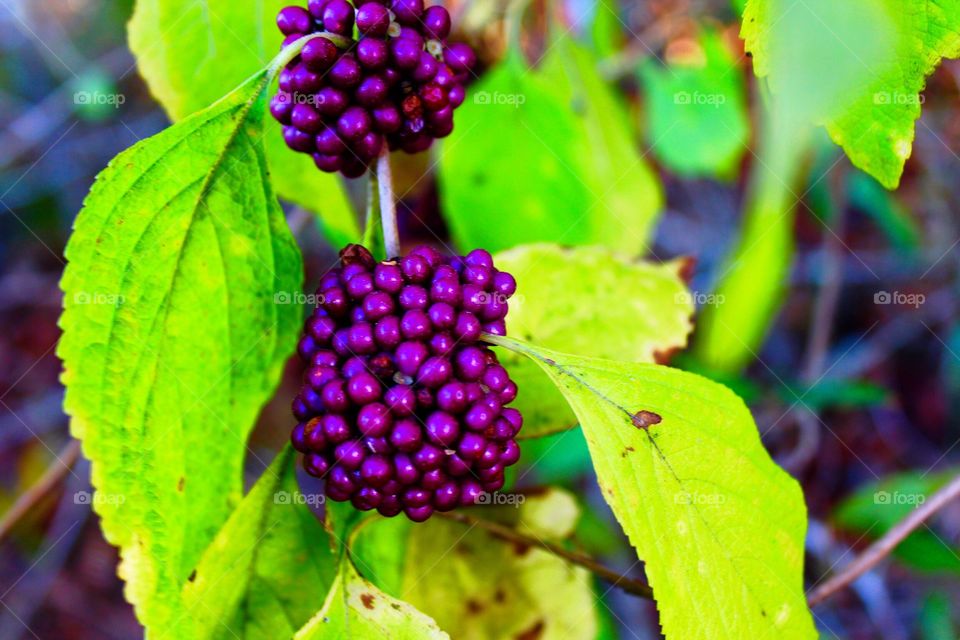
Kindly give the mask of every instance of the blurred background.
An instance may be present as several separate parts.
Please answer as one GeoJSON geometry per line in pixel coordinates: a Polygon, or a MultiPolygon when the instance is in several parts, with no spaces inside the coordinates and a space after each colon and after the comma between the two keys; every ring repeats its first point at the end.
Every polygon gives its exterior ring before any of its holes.
{"type": "MultiPolygon", "coordinates": [[[[955,213],[960,203],[960,62],[946,60],[927,82],[914,148],[899,189],[891,193],[853,165],[819,128],[802,141],[777,130],[776,101],[757,80],[739,37],[741,2],[725,0],[571,0],[552,13],[536,0],[527,15],[522,50],[533,67],[545,51],[545,24],[554,20],[594,48],[601,74],[623,105],[624,130],[651,170],[651,190],[662,190],[661,213],[646,253],[654,260],[691,256],[691,288],[701,316],[729,302],[720,287],[746,217],[753,213],[771,153],[791,156],[795,205],[787,227],[788,241],[768,263],[751,264],[758,281],[781,270],[785,288],[778,308],[756,311],[764,335],[731,366],[718,351],[744,351],[744,345],[713,342],[673,356],[672,364],[706,373],[729,385],[748,401],[771,455],[803,484],[810,515],[806,584],[813,585],[887,529],[959,470],[960,453],[960,326],[957,313],[960,231],[955,213]]],[[[93,177],[119,152],[170,123],[141,80],[124,34],[133,0],[0,0],[0,319],[0,571],[0,638],[135,638],[142,634],[116,575],[117,552],[104,541],[90,509],[89,469],[68,435],[56,348],[64,245],[93,177]]],[[[823,637],[939,640],[958,637],[957,603],[960,596],[960,504],[954,504],[907,539],[890,560],[814,611],[823,637]]],[[[599,495],[579,429],[526,444],[522,490],[556,482],[572,488],[589,506],[575,536],[580,547],[625,571],[632,553],[599,495]]],[[[396,162],[402,231],[407,242],[449,237],[434,162],[425,154],[396,162]]],[[[482,79],[505,54],[504,3],[494,0],[447,2],[461,31],[480,53],[482,79]]],[[[281,442],[291,426],[287,408],[299,375],[293,364],[275,401],[267,407],[252,441],[251,481],[281,442]]],[[[601,585],[599,593],[609,608],[604,635],[658,638],[654,606],[601,585]]],[[[315,282],[335,253],[311,213],[291,206],[288,218],[308,262],[307,283],[315,282]]],[[[365,187],[358,181],[348,189],[358,204],[365,187]]],[[[786,25],[807,37],[802,19],[786,25]]]]}

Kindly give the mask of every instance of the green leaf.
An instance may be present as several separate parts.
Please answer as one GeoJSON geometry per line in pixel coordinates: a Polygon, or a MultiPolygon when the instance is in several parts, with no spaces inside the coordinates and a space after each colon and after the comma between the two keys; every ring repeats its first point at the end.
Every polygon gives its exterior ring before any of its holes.
{"type": "Polygon", "coordinates": [[[542,72],[528,69],[519,54],[512,53],[478,83],[457,115],[457,127],[443,146],[439,174],[445,214],[456,242],[464,248],[483,247],[495,251],[529,242],[550,241],[566,244],[604,244],[632,255],[643,251],[662,199],[659,184],[633,144],[629,121],[608,87],[604,85],[593,68],[596,62],[588,51],[561,41],[542,72]]]}
{"type": "Polygon", "coordinates": [[[288,446],[271,465],[234,512],[203,555],[194,575],[184,588],[183,595],[187,615],[194,620],[196,638],[244,638],[248,640],[290,637],[323,605],[325,593],[336,577],[337,558],[325,543],[326,536],[322,524],[308,506],[323,501],[323,494],[301,494],[297,482],[292,449],[288,446]]]}
{"type": "MultiPolygon", "coordinates": [[[[191,0],[137,0],[134,13],[128,27],[130,47],[136,57],[138,67],[153,94],[174,121],[178,120],[211,104],[265,65],[280,49],[283,36],[276,27],[275,18],[280,9],[290,4],[281,0],[269,0],[256,6],[225,0],[208,0],[202,3],[191,0]]],[[[302,207],[319,212],[330,242],[336,246],[360,238],[360,230],[342,185],[336,176],[318,171],[309,156],[291,151],[283,143],[279,124],[268,117],[263,134],[272,183],[281,196],[302,207]]],[[[260,111],[265,110],[265,103],[256,105],[260,111]]]]}
{"type": "Polygon", "coordinates": [[[439,629],[435,621],[408,604],[390,597],[365,580],[358,574],[350,561],[346,558],[341,564],[340,572],[329,592],[323,607],[310,622],[296,633],[295,640],[313,640],[351,638],[387,638],[391,640],[416,640],[449,639],[448,635],[439,629]]]}
{"type": "MultiPolygon", "coordinates": [[[[392,562],[401,568],[400,575],[377,575],[388,580],[378,585],[431,615],[443,629],[459,640],[530,637],[593,640],[598,630],[598,621],[590,574],[584,569],[571,566],[556,556],[540,549],[513,544],[478,527],[436,517],[422,524],[378,520],[362,529],[357,538],[357,553],[365,562],[357,566],[380,566],[386,554],[406,553],[392,562]]],[[[559,542],[569,537],[579,517],[579,510],[571,494],[558,490],[551,490],[539,495],[494,494],[511,503],[500,506],[471,509],[470,514],[495,521],[541,540],[559,542]]]]}
{"type": "Polygon", "coordinates": [[[611,6],[606,3],[595,3],[593,10],[593,18],[590,31],[592,45],[599,58],[608,58],[617,54],[622,47],[625,39],[624,34],[625,26],[619,14],[619,6],[615,4],[611,6]]]}
{"type": "Polygon", "coordinates": [[[494,251],[537,240],[576,242],[591,238],[591,217],[583,215],[589,209],[589,195],[574,167],[576,126],[575,119],[549,87],[514,54],[491,70],[475,85],[457,114],[456,127],[441,149],[439,178],[444,211],[455,241],[463,248],[483,247],[494,251]]]}
{"type": "Polygon", "coordinates": [[[705,29],[700,35],[696,55],[664,65],[653,59],[647,61],[639,70],[646,90],[645,130],[652,150],[668,168],[680,175],[689,177],[712,176],[730,179],[735,177],[749,140],[750,126],[744,79],[733,54],[725,45],[721,36],[715,30],[705,29]]]}
{"type": "Polygon", "coordinates": [[[960,56],[960,0],[855,0],[839,3],[828,0],[750,0],[745,10],[742,34],[748,52],[753,54],[755,73],[760,77],[769,76],[773,89],[799,83],[820,89],[806,98],[819,103],[817,121],[825,125],[834,141],[843,147],[852,162],[891,189],[897,186],[914,138],[914,125],[921,112],[920,94],[928,77],[943,59],[960,56]],[[778,68],[777,55],[790,60],[794,69],[778,68]]]}
{"type": "MultiPolygon", "coordinates": [[[[650,362],[683,347],[692,328],[693,300],[680,275],[685,263],[681,261],[655,264],[624,258],[600,247],[565,249],[551,244],[536,244],[519,247],[495,256],[498,267],[513,274],[519,284],[507,318],[508,334],[554,349],[630,361],[650,362]]],[[[560,393],[536,364],[517,354],[507,351],[499,356],[520,389],[515,405],[524,415],[523,437],[535,437],[573,427],[577,421],[560,393]]]]}
{"type": "Polygon", "coordinates": [[[73,435],[82,440],[97,492],[94,504],[107,540],[120,548],[126,593],[147,628],[165,628],[180,605],[179,591],[204,550],[240,499],[246,438],[263,403],[273,394],[283,363],[293,347],[301,318],[295,306],[274,304],[275,292],[300,290],[302,261],[266,177],[266,166],[258,139],[267,74],[262,71],[226,99],[119,154],[98,177],[78,217],[66,251],[68,262],[61,285],[66,297],[58,353],[64,362],[65,404],[73,435]]]}
{"type": "MultiPolygon", "coordinates": [[[[871,539],[879,538],[921,504],[932,494],[948,482],[958,473],[957,468],[939,473],[907,472],[887,477],[880,481],[864,486],[842,503],[833,515],[834,522],[841,528],[864,535],[871,539]]],[[[894,550],[893,555],[913,568],[932,573],[942,572],[953,573],[960,572],[960,561],[957,550],[949,545],[928,526],[912,533],[894,550]]]]}
{"type": "Polygon", "coordinates": [[[589,208],[585,213],[595,219],[590,242],[563,238],[563,244],[602,244],[631,255],[649,252],[648,241],[663,202],[662,189],[657,177],[641,154],[628,113],[614,91],[601,77],[597,71],[600,61],[596,54],[565,35],[555,41],[543,63],[542,77],[555,89],[570,111],[576,116],[578,152],[575,157],[579,174],[589,192],[589,208]]]}
{"type": "Polygon", "coordinates": [[[806,511],[800,486],[772,462],[761,443],[753,419],[742,401],[724,387],[695,375],[656,365],[622,363],[569,355],[502,338],[490,338],[494,343],[522,352],[536,361],[559,387],[580,419],[604,496],[644,564],[657,603],[662,630],[667,639],[764,638],[812,638],[817,636],[804,598],[802,578],[806,511]]]}

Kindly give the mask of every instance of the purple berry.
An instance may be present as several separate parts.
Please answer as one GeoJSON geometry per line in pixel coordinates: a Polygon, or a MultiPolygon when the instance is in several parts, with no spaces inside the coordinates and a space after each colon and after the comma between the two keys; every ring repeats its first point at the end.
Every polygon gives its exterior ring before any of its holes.
{"type": "Polygon", "coordinates": [[[336,59],[339,51],[335,44],[325,37],[316,37],[309,41],[304,45],[300,55],[307,68],[314,72],[321,73],[329,69],[336,59]]]}
{"type": "Polygon", "coordinates": [[[381,393],[379,381],[370,373],[364,372],[356,375],[348,381],[346,387],[347,393],[352,401],[359,405],[367,404],[379,400],[381,393]]]}
{"type": "Polygon", "coordinates": [[[323,154],[336,156],[343,152],[346,147],[334,129],[325,126],[315,137],[315,145],[318,152],[323,154]]]}
{"type": "Polygon", "coordinates": [[[379,403],[373,403],[363,406],[360,410],[357,417],[357,424],[359,429],[365,436],[374,437],[381,437],[386,435],[390,431],[393,421],[390,411],[386,405],[379,403]]]}
{"type": "Polygon", "coordinates": [[[380,3],[371,1],[360,5],[356,11],[356,21],[357,27],[361,34],[370,36],[381,37],[386,35],[390,24],[390,18],[388,10],[380,3]]]}
{"type": "Polygon", "coordinates": [[[353,55],[344,55],[337,60],[330,69],[327,76],[331,84],[342,89],[348,89],[357,86],[363,77],[363,70],[353,55]]]}
{"type": "Polygon", "coordinates": [[[352,5],[345,0],[330,0],[326,5],[323,11],[322,23],[326,30],[337,34],[347,36],[351,35],[354,23],[354,9],[352,5]]]}
{"type": "Polygon", "coordinates": [[[349,470],[354,470],[359,468],[365,457],[366,453],[364,447],[357,441],[353,440],[349,440],[338,445],[334,451],[334,458],[337,465],[349,470]]]}
{"type": "Polygon", "coordinates": [[[296,151],[310,152],[313,148],[313,136],[292,126],[286,126],[282,128],[284,140],[288,147],[296,151]]]}
{"type": "Polygon", "coordinates": [[[399,111],[393,105],[382,105],[373,110],[374,127],[382,133],[389,134],[394,133],[400,129],[402,125],[402,117],[399,111]]]}
{"type": "Polygon", "coordinates": [[[427,8],[422,17],[423,29],[428,37],[439,40],[444,40],[448,37],[451,27],[451,20],[449,12],[442,6],[436,5],[427,8]]]}
{"type": "Polygon", "coordinates": [[[368,69],[375,70],[382,69],[386,64],[389,58],[389,47],[386,41],[372,38],[361,38],[356,46],[355,54],[361,65],[368,69]]]}
{"type": "Polygon", "coordinates": [[[419,340],[428,338],[432,330],[429,317],[426,312],[419,308],[414,308],[406,311],[401,319],[401,332],[407,340],[419,340]]]}
{"type": "Polygon", "coordinates": [[[452,43],[444,52],[444,60],[454,73],[470,71],[476,64],[476,56],[471,47],[462,43],[452,43]]]}
{"type": "Polygon", "coordinates": [[[323,125],[320,114],[309,104],[296,104],[293,108],[291,116],[291,121],[293,126],[302,131],[313,134],[317,133],[323,125]]]}
{"type": "Polygon", "coordinates": [[[403,38],[398,38],[391,41],[390,46],[390,57],[393,63],[398,69],[405,70],[412,70],[418,65],[422,49],[422,45],[413,39],[403,38]]]}
{"type": "Polygon", "coordinates": [[[327,117],[336,116],[342,113],[346,108],[348,104],[348,96],[342,91],[333,87],[324,87],[314,95],[314,105],[318,112],[327,117]]]}
{"type": "Polygon", "coordinates": [[[349,107],[341,116],[337,122],[337,131],[340,136],[346,140],[356,140],[360,138],[370,130],[371,122],[367,111],[359,107],[349,107]]]}
{"type": "Polygon", "coordinates": [[[354,150],[357,155],[365,161],[370,161],[379,156],[383,148],[383,137],[375,131],[369,131],[358,140],[354,142],[354,150]]]}
{"type": "Polygon", "coordinates": [[[415,411],[417,402],[416,395],[412,388],[407,385],[397,385],[389,389],[384,396],[384,400],[386,404],[395,415],[402,417],[412,415],[415,411]]]}
{"type": "Polygon", "coordinates": [[[381,76],[371,75],[362,80],[356,90],[354,95],[357,101],[362,105],[366,107],[374,107],[384,100],[388,91],[388,87],[385,81],[381,76]]]}
{"type": "Polygon", "coordinates": [[[424,12],[424,4],[423,0],[392,0],[391,7],[399,22],[409,25],[414,25],[419,23],[424,12]]]}
{"type": "Polygon", "coordinates": [[[270,104],[270,110],[271,114],[276,120],[282,124],[289,125],[294,104],[292,95],[281,91],[272,98],[270,104]]]}
{"type": "Polygon", "coordinates": [[[289,6],[284,8],[278,13],[276,22],[279,29],[284,35],[299,34],[305,34],[312,30],[312,20],[309,12],[301,7],[295,6],[289,6]]]}
{"type": "Polygon", "coordinates": [[[405,419],[397,422],[389,437],[390,442],[397,450],[410,453],[419,450],[422,443],[422,430],[419,424],[413,420],[405,419]]]}
{"type": "Polygon", "coordinates": [[[365,458],[360,469],[361,473],[361,479],[368,485],[374,487],[381,487],[388,482],[391,478],[393,471],[392,465],[388,459],[380,455],[372,455],[365,458]]]}
{"type": "MultiPolygon", "coordinates": [[[[302,385],[292,407],[297,422],[290,437],[295,449],[304,454],[303,468],[312,475],[326,479],[326,494],[332,500],[351,501],[356,508],[417,519],[464,504],[473,504],[481,493],[499,490],[504,485],[504,469],[520,460],[520,450],[514,440],[523,422],[518,411],[504,406],[516,397],[516,386],[491,349],[479,342],[481,329],[497,329],[515,284],[495,270],[488,252],[475,251],[463,258],[447,258],[431,247],[418,247],[403,258],[377,263],[366,249],[352,244],[341,252],[341,265],[325,274],[317,287],[322,301],[306,321],[297,352],[307,365],[302,385]]],[[[315,135],[317,146],[334,151],[349,142],[340,155],[328,154],[344,163],[356,144],[324,124],[315,135]]]]}

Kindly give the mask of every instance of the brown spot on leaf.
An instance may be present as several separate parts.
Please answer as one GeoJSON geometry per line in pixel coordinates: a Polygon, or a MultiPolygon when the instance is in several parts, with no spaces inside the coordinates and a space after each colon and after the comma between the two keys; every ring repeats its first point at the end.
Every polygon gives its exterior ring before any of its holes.
{"type": "Polygon", "coordinates": [[[675,355],[681,350],[680,347],[674,347],[664,350],[655,350],[653,354],[654,362],[657,364],[664,365],[669,364],[674,355],[675,355]]]}
{"type": "Polygon", "coordinates": [[[513,546],[513,550],[516,555],[521,557],[527,554],[530,550],[530,545],[519,542],[514,542],[513,546]]]}
{"type": "Polygon", "coordinates": [[[620,456],[624,458],[628,456],[630,452],[634,452],[635,450],[632,446],[628,446],[626,447],[625,447],[620,456]]]}
{"type": "Polygon", "coordinates": [[[192,582],[196,579],[197,575],[197,573],[196,569],[194,569],[188,578],[188,582],[192,582]]]}
{"type": "Polygon", "coordinates": [[[472,598],[468,598],[466,602],[466,607],[468,614],[473,615],[479,615],[484,609],[484,605],[480,602],[472,598]]]}
{"type": "Polygon", "coordinates": [[[502,604],[506,599],[506,595],[505,591],[501,588],[497,588],[494,594],[494,601],[498,603],[498,604],[502,604]]]}
{"type": "Polygon", "coordinates": [[[535,622],[533,626],[515,636],[516,640],[537,640],[542,637],[545,624],[542,619],[535,622]]]}
{"type": "Polygon", "coordinates": [[[662,420],[662,418],[659,414],[645,410],[640,410],[631,416],[632,423],[638,428],[646,429],[653,425],[659,424],[662,420]]]}
{"type": "Polygon", "coordinates": [[[364,593],[360,595],[360,599],[363,604],[366,608],[371,610],[374,609],[374,596],[369,593],[364,593]]]}
{"type": "Polygon", "coordinates": [[[179,492],[183,492],[184,491],[185,483],[185,477],[181,476],[178,481],[177,487],[177,491],[179,492]]]}
{"type": "Polygon", "coordinates": [[[678,277],[686,284],[690,284],[694,275],[697,264],[697,259],[692,256],[684,256],[677,261],[678,266],[677,273],[678,277]]]}

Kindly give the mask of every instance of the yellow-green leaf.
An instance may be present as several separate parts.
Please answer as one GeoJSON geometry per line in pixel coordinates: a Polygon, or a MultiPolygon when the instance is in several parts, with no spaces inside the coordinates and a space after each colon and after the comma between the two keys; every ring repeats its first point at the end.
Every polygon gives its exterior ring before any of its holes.
{"type": "MultiPolygon", "coordinates": [[[[254,5],[226,0],[136,0],[134,13],[128,27],[130,46],[137,59],[137,65],[153,94],[173,120],[178,120],[211,104],[265,65],[279,51],[283,37],[275,25],[276,13],[290,3],[282,0],[269,0],[254,5]]],[[[319,212],[329,240],[335,244],[359,240],[360,230],[342,185],[336,176],[318,171],[309,156],[291,151],[283,143],[278,124],[269,118],[263,134],[272,185],[282,197],[305,208],[319,212]]],[[[265,103],[256,107],[263,111],[265,103]]]]}
{"type": "Polygon", "coordinates": [[[325,528],[309,506],[323,502],[324,494],[303,494],[298,487],[292,449],[288,446],[270,466],[234,512],[208,548],[183,591],[185,614],[194,624],[194,638],[265,640],[281,637],[290,638],[323,604],[325,594],[335,579],[338,562],[326,540],[325,528]]]}
{"type": "Polygon", "coordinates": [[[405,640],[449,640],[449,636],[439,629],[435,621],[409,604],[388,596],[358,574],[350,561],[346,559],[342,562],[339,574],[328,594],[322,609],[294,636],[294,640],[338,640],[347,638],[405,640]]]}
{"type": "Polygon", "coordinates": [[[120,549],[127,596],[147,629],[169,629],[180,608],[180,590],[203,551],[240,499],[246,438],[263,403],[272,395],[283,363],[293,347],[301,317],[297,307],[273,303],[276,292],[300,290],[302,261],[266,176],[266,165],[259,139],[266,72],[261,72],[225,99],[119,154],[98,177],[78,217],[65,253],[68,261],[61,285],[65,295],[58,352],[64,363],[65,409],[71,417],[71,429],[92,462],[92,482],[97,491],[94,502],[106,539],[120,549]]]}
{"type": "Polygon", "coordinates": [[[782,90],[792,84],[809,84],[816,91],[801,90],[805,100],[819,101],[815,115],[854,163],[889,188],[897,187],[906,160],[911,153],[915,124],[921,113],[921,96],[926,80],[943,59],[960,57],[960,0],[750,0],[745,8],[742,33],[747,49],[753,56],[756,75],[769,78],[774,90],[782,90]]]}
{"type": "MultiPolygon", "coordinates": [[[[538,548],[514,544],[475,526],[436,517],[420,525],[402,521],[376,521],[359,530],[354,547],[363,561],[357,565],[374,569],[378,585],[432,616],[440,626],[458,640],[484,640],[490,638],[538,637],[542,640],[594,640],[599,625],[590,573],[538,548]],[[380,569],[398,565],[398,571],[380,569]]],[[[571,535],[579,517],[579,509],[571,495],[557,489],[536,495],[493,494],[489,502],[502,504],[471,509],[469,513],[505,525],[536,539],[559,543],[571,535]]]]}
{"type": "Polygon", "coordinates": [[[763,447],[751,415],[741,400],[726,388],[693,374],[652,364],[630,364],[570,355],[503,338],[492,338],[497,344],[521,352],[535,360],[563,393],[580,420],[604,496],[644,564],[667,640],[738,638],[801,639],[817,637],[803,591],[803,559],[806,512],[800,485],[775,465],[763,447]]]}
{"type": "MultiPolygon", "coordinates": [[[[628,361],[649,362],[683,347],[692,328],[693,301],[680,275],[684,261],[657,264],[625,258],[600,247],[565,248],[549,244],[523,245],[498,254],[495,259],[498,267],[514,275],[519,284],[507,317],[508,335],[566,352],[591,354],[628,361]]],[[[499,356],[520,389],[515,405],[524,415],[525,421],[521,436],[527,438],[567,429],[577,424],[575,417],[559,392],[536,364],[517,354],[507,351],[499,356]]]]}

